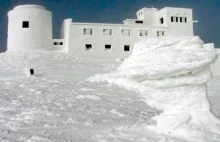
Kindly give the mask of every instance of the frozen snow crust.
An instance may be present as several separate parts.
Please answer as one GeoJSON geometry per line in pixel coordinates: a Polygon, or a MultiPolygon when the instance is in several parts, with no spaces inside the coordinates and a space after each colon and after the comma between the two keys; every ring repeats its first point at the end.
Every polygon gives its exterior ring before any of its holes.
{"type": "Polygon", "coordinates": [[[181,139],[187,141],[220,141],[220,122],[210,111],[210,105],[207,96],[206,84],[212,77],[210,66],[217,58],[217,54],[214,52],[213,45],[209,44],[203,45],[203,41],[199,37],[195,36],[186,37],[182,36],[178,37],[171,37],[153,38],[149,38],[140,42],[135,45],[132,55],[124,61],[121,64],[116,71],[102,75],[97,75],[88,79],[90,82],[105,82],[116,85],[120,87],[140,93],[144,97],[147,104],[163,111],[164,112],[152,119],[156,121],[156,125],[146,126],[142,129],[149,129],[153,131],[181,139]]]}
{"type": "Polygon", "coordinates": [[[46,8],[40,5],[18,5],[20,6],[16,6],[14,9],[14,10],[21,9],[29,9],[27,8],[36,9],[44,9],[46,8]]]}

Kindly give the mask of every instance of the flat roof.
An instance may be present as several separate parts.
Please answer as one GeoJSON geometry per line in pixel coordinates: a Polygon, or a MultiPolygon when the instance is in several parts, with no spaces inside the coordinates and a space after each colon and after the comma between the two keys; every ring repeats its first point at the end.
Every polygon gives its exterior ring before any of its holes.
{"type": "Polygon", "coordinates": [[[150,25],[138,24],[122,24],[108,23],[92,23],[78,22],[72,22],[73,25],[81,25],[96,26],[114,26],[129,27],[138,27],[153,28],[168,28],[168,26],[160,26],[156,25],[154,26],[150,25]]]}

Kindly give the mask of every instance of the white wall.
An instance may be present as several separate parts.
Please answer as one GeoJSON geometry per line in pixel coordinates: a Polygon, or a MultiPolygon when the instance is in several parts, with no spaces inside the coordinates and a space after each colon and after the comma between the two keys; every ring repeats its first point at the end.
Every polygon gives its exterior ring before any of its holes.
{"type": "Polygon", "coordinates": [[[52,42],[52,50],[58,50],[62,52],[64,52],[64,50],[65,44],[64,39],[53,39],[52,42]],[[57,45],[54,44],[56,43],[57,45]],[[57,43],[58,43],[59,44],[57,44],[57,43]],[[61,43],[63,44],[60,44],[61,43]]]}
{"type": "MultiPolygon", "coordinates": [[[[158,11],[157,15],[158,19],[157,17],[158,20],[161,15],[163,15],[164,16],[166,20],[165,21],[167,26],[169,27],[168,34],[173,35],[190,35],[188,36],[194,35],[193,28],[193,20],[192,9],[179,8],[175,8],[167,7],[163,9],[159,11],[158,11]],[[183,23],[177,22],[171,22],[171,16],[175,16],[179,18],[182,17],[187,17],[187,23],[181,22],[183,23]]],[[[180,19],[179,20],[180,22],[180,19]]]]}
{"type": "MultiPolygon", "coordinates": [[[[211,65],[211,69],[212,69],[213,76],[219,76],[220,74],[220,55],[217,60],[216,59],[215,63],[211,65]]],[[[219,56],[220,54],[220,48],[218,49],[219,48],[215,48],[215,49],[218,54],[219,56]]]]}
{"type": "Polygon", "coordinates": [[[16,7],[12,10],[8,12],[8,37],[7,46],[8,50],[32,50],[47,49],[51,49],[52,47],[52,16],[51,12],[47,11],[44,7],[36,5],[22,5],[16,7]],[[29,28],[22,28],[22,22],[24,21],[28,21],[29,23],[29,28]]]}
{"type": "Polygon", "coordinates": [[[83,57],[107,58],[123,58],[127,57],[131,54],[133,47],[134,43],[135,43],[145,38],[152,37],[156,37],[157,35],[157,31],[165,31],[165,34],[167,29],[168,28],[162,27],[155,27],[143,25],[134,25],[112,24],[103,24],[95,23],[91,24],[87,23],[72,23],[70,33],[70,38],[69,53],[73,54],[74,56],[83,57]],[[92,28],[93,30],[93,35],[83,35],[83,28],[92,28]],[[130,29],[131,31],[130,36],[122,36],[121,31],[123,29],[130,29]],[[139,30],[148,30],[148,36],[146,37],[139,36],[139,30]],[[103,35],[103,29],[112,29],[112,34],[111,36],[107,35],[103,35]],[[85,45],[86,44],[91,44],[93,45],[92,50],[86,50],[85,45]],[[125,53],[124,49],[124,45],[130,45],[130,51],[125,53]],[[110,50],[105,50],[105,44],[109,44],[112,46],[110,50]]]}
{"type": "Polygon", "coordinates": [[[155,25],[156,23],[156,14],[158,10],[159,9],[153,8],[144,8],[140,10],[136,13],[137,19],[144,20],[144,24],[149,25],[155,25]]]}

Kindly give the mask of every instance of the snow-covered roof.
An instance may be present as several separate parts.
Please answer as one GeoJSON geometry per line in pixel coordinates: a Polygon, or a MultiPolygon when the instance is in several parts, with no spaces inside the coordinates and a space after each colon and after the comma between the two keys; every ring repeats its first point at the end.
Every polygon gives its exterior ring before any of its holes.
{"type": "Polygon", "coordinates": [[[29,8],[34,9],[45,9],[45,7],[38,5],[18,5],[20,6],[16,6],[14,9],[14,10],[21,9],[25,9],[29,8]]]}

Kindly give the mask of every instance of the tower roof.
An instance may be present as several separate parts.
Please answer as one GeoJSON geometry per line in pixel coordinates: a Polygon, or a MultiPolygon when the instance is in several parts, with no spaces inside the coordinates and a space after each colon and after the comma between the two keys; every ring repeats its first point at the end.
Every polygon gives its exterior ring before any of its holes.
{"type": "Polygon", "coordinates": [[[45,11],[45,7],[44,7],[40,5],[18,5],[20,6],[16,6],[14,9],[14,10],[23,9],[44,9],[45,11]]]}

